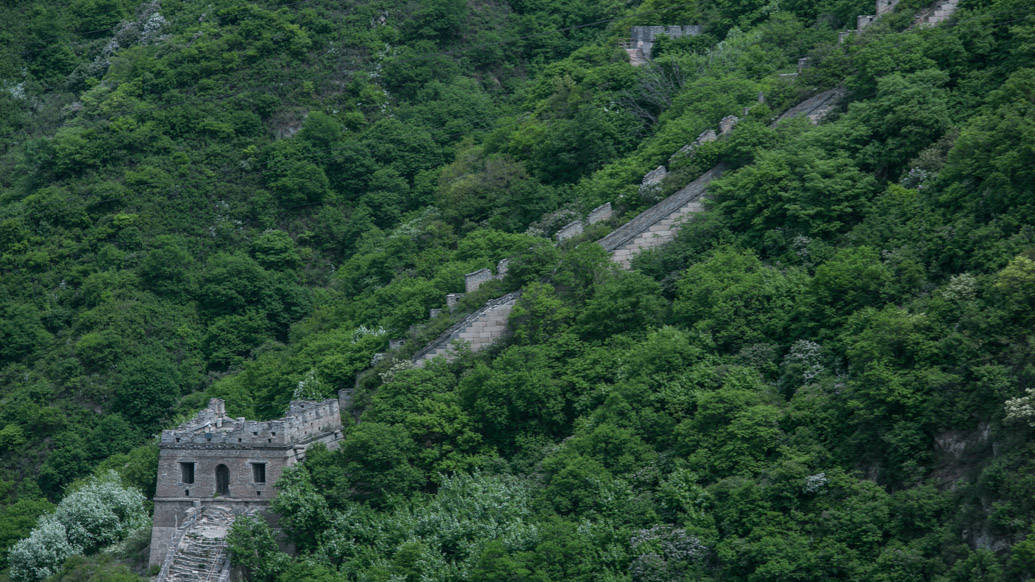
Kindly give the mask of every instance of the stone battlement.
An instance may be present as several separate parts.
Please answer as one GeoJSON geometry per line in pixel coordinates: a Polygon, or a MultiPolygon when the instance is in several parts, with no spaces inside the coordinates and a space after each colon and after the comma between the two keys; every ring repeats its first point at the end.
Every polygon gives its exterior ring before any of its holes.
{"type": "Polygon", "coordinates": [[[701,34],[703,27],[700,25],[657,25],[653,26],[635,26],[631,27],[631,38],[634,43],[643,42],[653,42],[660,36],[666,36],[672,38],[677,38],[687,36],[695,36],[701,34]]]}
{"type": "Polygon", "coordinates": [[[634,65],[643,64],[651,59],[654,44],[658,37],[665,36],[672,38],[677,38],[689,36],[695,36],[701,34],[703,29],[701,25],[660,25],[658,26],[632,26],[630,36],[632,40],[625,45],[626,51],[631,51],[630,55],[634,65]]]}
{"type": "Polygon", "coordinates": [[[194,418],[175,429],[162,431],[160,442],[161,447],[191,448],[283,448],[305,443],[340,428],[340,416],[337,399],[318,401],[292,401],[288,412],[283,418],[269,421],[256,421],[226,416],[224,401],[212,398],[208,407],[199,412],[194,418]]]}
{"type": "Polygon", "coordinates": [[[163,431],[159,445],[158,471],[154,499],[150,565],[164,564],[169,551],[178,552],[178,533],[191,511],[202,510],[215,503],[235,514],[262,512],[276,494],[276,484],[284,470],[304,460],[308,448],[318,442],[333,450],[343,436],[338,399],[292,401],[284,417],[269,421],[257,421],[227,417],[223,400],[213,398],[207,407],[175,429],[163,431]]]}

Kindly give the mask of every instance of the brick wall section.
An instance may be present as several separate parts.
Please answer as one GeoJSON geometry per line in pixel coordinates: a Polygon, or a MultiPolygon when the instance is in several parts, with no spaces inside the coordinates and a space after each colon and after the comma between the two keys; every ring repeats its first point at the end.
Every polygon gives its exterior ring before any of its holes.
{"type": "Polygon", "coordinates": [[[956,11],[960,0],[944,0],[935,4],[934,8],[922,13],[914,24],[915,27],[936,26],[948,20],[956,11]]]}
{"type": "MultiPolygon", "coordinates": [[[[653,45],[659,36],[666,36],[670,38],[678,38],[686,36],[695,36],[702,33],[702,25],[666,25],[664,26],[635,26],[631,28],[631,48],[637,49],[645,60],[650,60],[652,57],[653,45]]],[[[641,63],[633,62],[634,66],[641,63]]]]}
{"type": "Polygon", "coordinates": [[[689,215],[702,209],[700,200],[710,182],[722,174],[724,167],[720,164],[702,175],[692,183],[681,189],[658,204],[643,212],[602,239],[597,242],[606,250],[610,252],[613,260],[627,269],[632,259],[645,249],[656,247],[671,241],[683,219],[689,215]]]}
{"type": "MultiPolygon", "coordinates": [[[[683,223],[694,214],[703,210],[703,200],[709,183],[721,175],[725,167],[719,164],[703,174],[694,181],[598,241],[611,255],[612,260],[625,268],[629,268],[634,257],[645,250],[658,247],[672,240],[683,223]]],[[[440,355],[451,359],[456,356],[452,344],[457,340],[469,342],[471,350],[475,352],[492,344],[506,334],[508,317],[520,294],[520,290],[493,300],[452,327],[410,359],[418,367],[440,355]]],[[[840,101],[844,94],[842,89],[834,89],[819,94],[790,109],[774,123],[805,114],[815,123],[821,121],[840,101]]],[[[594,210],[590,215],[610,216],[610,206],[606,205],[594,210]]],[[[578,231],[582,233],[582,221],[576,221],[561,231],[578,225],[578,231]]],[[[727,132],[732,126],[728,118],[724,118],[727,132]]],[[[558,239],[564,240],[559,232],[558,239]]]]}
{"type": "Polygon", "coordinates": [[[493,280],[494,278],[492,271],[486,268],[476,271],[465,275],[465,293],[473,293],[485,282],[493,280]]]}
{"type": "Polygon", "coordinates": [[[808,117],[812,123],[818,123],[838,105],[841,100],[845,95],[845,90],[841,88],[837,88],[819,93],[809,98],[788,110],[777,119],[776,124],[789,119],[803,115],[808,117]]]}
{"type": "Polygon", "coordinates": [[[491,344],[506,334],[508,317],[521,292],[514,292],[499,298],[493,299],[445,332],[440,337],[413,356],[412,361],[415,365],[420,366],[440,355],[450,359],[456,355],[452,345],[456,340],[468,342],[472,351],[478,351],[491,344]]]}
{"type": "Polygon", "coordinates": [[[271,421],[255,421],[226,417],[223,402],[213,398],[208,407],[176,429],[161,432],[154,510],[150,564],[162,564],[178,526],[182,524],[188,508],[217,503],[239,513],[264,509],[276,494],[275,485],[284,470],[304,459],[306,448],[318,442],[335,449],[342,435],[339,401],[335,399],[320,401],[292,401],[285,417],[271,421]],[[217,489],[217,473],[224,466],[228,479],[228,491],[222,495],[217,489]],[[181,463],[193,463],[193,479],[190,483],[184,479],[181,463]],[[255,464],[263,464],[264,480],[255,480],[255,464]]]}
{"type": "Polygon", "coordinates": [[[584,229],[583,221],[579,220],[570,223],[561,228],[562,229],[555,234],[555,238],[558,243],[568,239],[573,238],[581,234],[584,229]]]}
{"type": "Polygon", "coordinates": [[[591,225],[600,222],[608,220],[613,216],[613,211],[611,203],[609,202],[594,209],[587,215],[586,222],[591,225]]]}
{"type": "MultiPolygon", "coordinates": [[[[661,246],[673,240],[680,227],[688,218],[704,209],[703,200],[709,183],[721,175],[725,167],[719,164],[703,174],[694,181],[656,205],[645,211],[600,240],[599,244],[611,253],[612,260],[627,270],[636,256],[646,250],[661,246]]],[[[774,124],[793,117],[805,115],[814,123],[821,121],[840,101],[844,94],[842,89],[833,89],[819,94],[794,107],[779,118],[774,124]]],[[[723,127],[723,133],[729,133],[730,129],[723,127]]],[[[724,118],[724,126],[732,125],[724,118]]]]}

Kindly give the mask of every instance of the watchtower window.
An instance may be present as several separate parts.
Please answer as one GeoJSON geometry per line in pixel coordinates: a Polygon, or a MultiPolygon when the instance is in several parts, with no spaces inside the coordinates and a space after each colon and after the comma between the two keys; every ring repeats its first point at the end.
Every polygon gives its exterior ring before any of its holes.
{"type": "Polygon", "coordinates": [[[215,494],[218,496],[229,496],[229,471],[227,465],[220,464],[215,468],[216,486],[216,490],[215,494]]]}
{"type": "Polygon", "coordinates": [[[195,463],[191,462],[180,462],[181,478],[181,482],[185,484],[190,484],[194,483],[194,477],[195,463]]]}
{"type": "Polygon", "coordinates": [[[266,463],[252,463],[253,475],[253,481],[256,483],[266,483],[266,463]]]}

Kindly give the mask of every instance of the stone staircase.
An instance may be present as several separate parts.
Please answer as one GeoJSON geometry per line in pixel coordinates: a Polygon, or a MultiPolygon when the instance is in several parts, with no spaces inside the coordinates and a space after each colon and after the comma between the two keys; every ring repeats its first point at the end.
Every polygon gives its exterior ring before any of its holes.
{"type": "Polygon", "coordinates": [[[229,579],[230,571],[229,554],[225,538],[235,517],[228,507],[210,505],[193,509],[178,532],[178,539],[166,558],[155,582],[223,582],[229,579]]]}
{"type": "Polygon", "coordinates": [[[430,344],[413,356],[411,360],[415,366],[420,367],[437,356],[444,356],[448,359],[455,357],[454,341],[466,342],[473,353],[490,345],[506,334],[509,315],[520,296],[520,292],[514,292],[492,300],[441,335],[438,339],[430,344]]]}
{"type": "Polygon", "coordinates": [[[626,47],[625,50],[629,58],[629,64],[635,67],[638,66],[646,65],[649,61],[640,48],[636,47],[626,47]]]}
{"type": "Polygon", "coordinates": [[[936,5],[932,10],[920,15],[914,24],[917,27],[932,27],[937,26],[948,20],[956,11],[960,0],[944,0],[936,5]]]}
{"type": "Polygon", "coordinates": [[[843,88],[837,88],[819,93],[811,97],[789,109],[778,118],[774,124],[796,117],[806,116],[813,125],[822,122],[838,105],[847,93],[843,88]]]}
{"type": "MultiPolygon", "coordinates": [[[[612,260],[623,268],[630,269],[632,259],[644,251],[662,246],[673,240],[681,226],[693,215],[704,210],[703,200],[710,182],[719,177],[725,169],[723,165],[719,164],[703,174],[694,181],[617,229],[597,242],[610,252],[612,260]]],[[[794,117],[806,116],[812,124],[818,124],[836,108],[845,94],[844,89],[836,88],[815,95],[788,110],[775,121],[773,125],[794,117]]],[[[721,127],[724,136],[732,130],[732,126],[721,127]]]]}
{"type": "MultiPolygon", "coordinates": [[[[623,268],[629,269],[634,258],[645,250],[659,247],[673,240],[682,224],[693,215],[704,210],[703,201],[708,185],[722,174],[726,166],[719,164],[706,172],[686,186],[616,229],[597,242],[610,254],[612,260],[623,268]]],[[[506,335],[508,318],[520,295],[520,290],[492,300],[445,332],[411,358],[413,364],[419,368],[438,355],[450,360],[456,357],[455,342],[466,342],[473,353],[491,345],[506,335]]],[[[805,116],[814,124],[818,124],[838,105],[846,93],[838,87],[815,95],[790,109],[778,118],[773,125],[797,116],[805,116]]],[[[738,120],[731,115],[720,122],[720,135],[729,135],[738,120]]],[[[664,167],[652,171],[665,175],[664,167]]],[[[606,206],[607,216],[610,217],[610,206],[606,206]]]]}
{"type": "Polygon", "coordinates": [[[721,175],[724,168],[720,165],[704,173],[693,182],[646,211],[597,242],[610,253],[612,260],[625,269],[631,268],[631,260],[645,250],[659,247],[673,240],[680,226],[690,215],[703,210],[702,198],[709,183],[721,175]]]}

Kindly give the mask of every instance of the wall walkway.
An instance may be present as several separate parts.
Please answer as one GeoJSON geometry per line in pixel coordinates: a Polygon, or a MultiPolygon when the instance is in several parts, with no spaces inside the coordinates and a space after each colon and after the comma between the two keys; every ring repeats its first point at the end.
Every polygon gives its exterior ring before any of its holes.
{"type": "Polygon", "coordinates": [[[456,324],[412,357],[411,361],[419,367],[434,358],[440,355],[452,360],[455,356],[454,342],[458,341],[467,343],[472,351],[476,352],[492,344],[506,334],[509,315],[520,295],[520,290],[492,300],[456,324]]]}
{"type": "MultiPolygon", "coordinates": [[[[704,210],[703,202],[709,183],[723,174],[725,166],[719,164],[706,172],[685,187],[635,217],[597,242],[610,253],[611,259],[625,269],[631,268],[631,261],[643,251],[661,246],[674,239],[680,227],[693,215],[704,210]]],[[[454,342],[467,342],[471,351],[476,352],[493,344],[508,333],[507,324],[509,315],[520,295],[518,291],[492,300],[445,332],[411,358],[412,363],[419,367],[440,355],[451,361],[456,355],[454,342]]],[[[812,123],[818,123],[836,107],[844,95],[843,89],[833,89],[813,96],[792,108],[775,121],[774,125],[792,117],[807,116],[812,123]]]]}
{"type": "Polygon", "coordinates": [[[226,540],[226,536],[235,517],[229,508],[211,505],[199,508],[179,528],[173,550],[167,556],[157,577],[155,582],[223,582],[229,579],[231,568],[226,540]]]}

